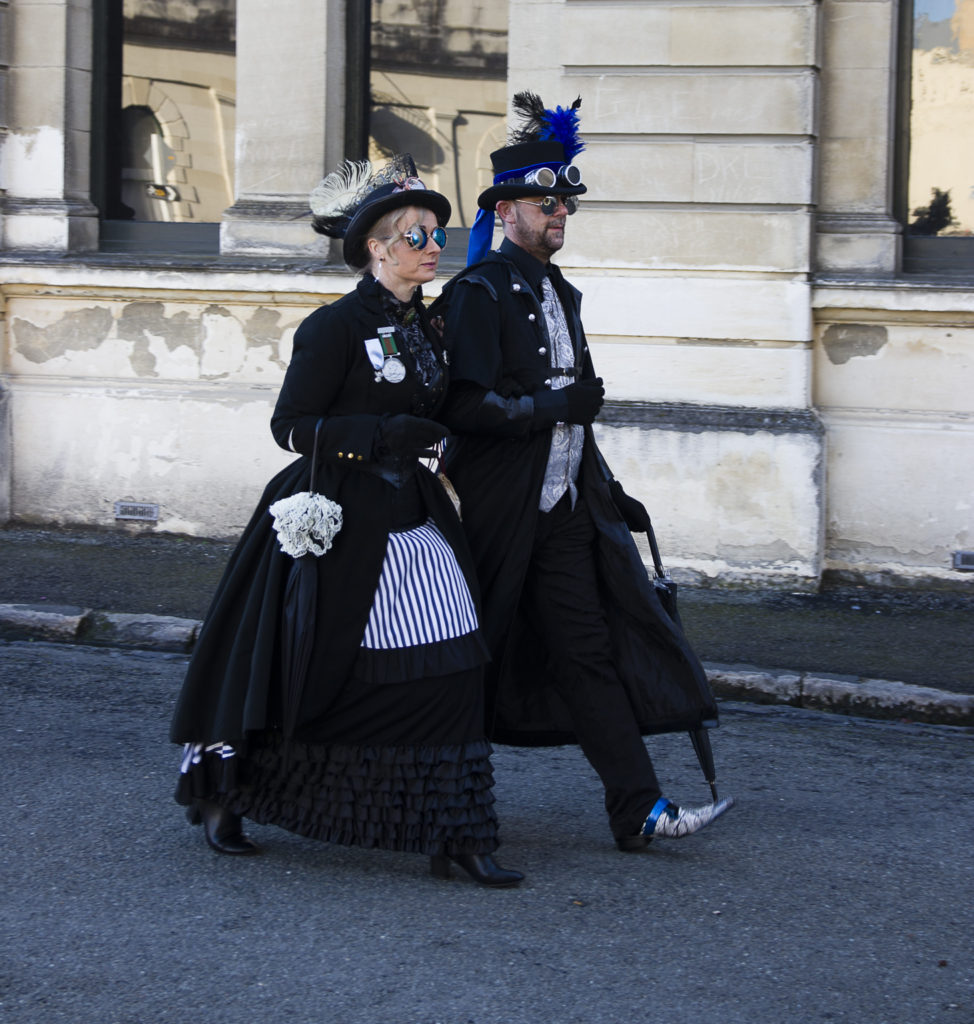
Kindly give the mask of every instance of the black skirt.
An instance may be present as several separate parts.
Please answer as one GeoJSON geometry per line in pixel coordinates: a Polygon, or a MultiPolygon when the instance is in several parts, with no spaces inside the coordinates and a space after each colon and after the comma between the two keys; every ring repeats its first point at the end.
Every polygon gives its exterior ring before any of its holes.
{"type": "Polygon", "coordinates": [[[449,674],[402,682],[370,682],[361,676],[375,677],[374,672],[354,673],[321,720],[303,729],[298,737],[287,742],[278,731],[251,736],[243,750],[231,751],[223,746],[185,758],[176,799],[185,805],[199,798],[218,802],[234,813],[321,841],[431,855],[493,852],[498,846],[489,742],[484,738],[482,666],[449,674]]]}

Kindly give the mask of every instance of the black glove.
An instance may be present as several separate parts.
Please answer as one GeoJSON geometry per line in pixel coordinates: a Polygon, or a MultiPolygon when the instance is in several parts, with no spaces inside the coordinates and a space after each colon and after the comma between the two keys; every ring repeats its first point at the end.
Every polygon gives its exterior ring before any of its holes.
{"type": "Polygon", "coordinates": [[[608,484],[611,496],[630,531],[635,532],[649,532],[651,525],[650,517],[645,507],[637,500],[626,494],[618,480],[612,479],[608,484]]]}
{"type": "Polygon", "coordinates": [[[376,454],[381,457],[388,454],[401,455],[419,455],[431,448],[450,434],[448,428],[432,420],[405,414],[396,414],[382,420],[379,426],[374,447],[376,454]]]}
{"type": "Polygon", "coordinates": [[[563,388],[536,392],[531,396],[534,401],[533,425],[538,429],[551,427],[560,422],[571,424],[591,424],[596,417],[603,403],[605,393],[602,378],[594,378],[569,385],[563,388]]]}

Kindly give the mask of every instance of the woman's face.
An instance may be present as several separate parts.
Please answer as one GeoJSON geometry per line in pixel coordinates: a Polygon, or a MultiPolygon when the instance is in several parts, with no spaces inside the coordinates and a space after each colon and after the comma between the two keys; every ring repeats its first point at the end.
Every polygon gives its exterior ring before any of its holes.
{"type": "Polygon", "coordinates": [[[441,248],[432,237],[433,230],[439,226],[433,211],[420,207],[405,207],[394,221],[392,238],[370,241],[370,248],[373,252],[372,272],[379,282],[400,299],[406,299],[417,286],[433,280],[436,275],[441,248]],[[426,240],[421,249],[410,244],[410,239],[419,244],[425,231],[426,240]],[[412,231],[417,227],[423,230],[412,231]]]}

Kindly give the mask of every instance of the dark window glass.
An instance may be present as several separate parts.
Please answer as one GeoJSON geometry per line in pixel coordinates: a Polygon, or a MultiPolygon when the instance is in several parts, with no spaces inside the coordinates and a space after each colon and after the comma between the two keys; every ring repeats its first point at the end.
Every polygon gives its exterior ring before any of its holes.
{"type": "MultiPolygon", "coordinates": [[[[378,166],[395,152],[411,152],[424,183],[448,196],[454,208],[450,231],[471,227],[477,208],[476,197],[491,181],[490,152],[505,143],[508,3],[494,0],[373,0],[371,7],[368,132],[368,156],[378,166]]],[[[451,234],[451,251],[460,239],[451,234]]]]}
{"type": "Polygon", "coordinates": [[[235,0],[102,0],[96,6],[97,51],[104,79],[95,93],[94,125],[97,132],[93,192],[103,216],[102,248],[167,248],[167,238],[178,248],[214,248],[221,214],[233,201],[235,94],[235,0]],[[173,231],[159,230],[162,225],[187,226],[173,231]]]}

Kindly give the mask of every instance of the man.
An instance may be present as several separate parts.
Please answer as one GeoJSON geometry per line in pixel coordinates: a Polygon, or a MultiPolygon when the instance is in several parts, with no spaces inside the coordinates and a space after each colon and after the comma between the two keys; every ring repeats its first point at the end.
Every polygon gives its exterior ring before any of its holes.
{"type": "Polygon", "coordinates": [[[595,376],[579,313],[580,295],[549,260],[563,246],[566,222],[586,189],[571,161],[580,148],[577,108],[546,110],[538,97],[522,92],[513,101],[526,120],[507,146],[493,153],[494,184],[479,197],[480,214],[472,232],[467,268],[448,284],[434,311],[443,315],[453,382],[444,417],[454,434],[447,446],[447,472],[460,497],[462,519],[475,558],[483,596],[483,628],[493,658],[488,678],[489,729],[495,739],[520,745],[577,741],[603,782],[610,826],[620,850],[643,850],[653,836],[679,837],[699,830],[732,806],[732,799],[697,808],[682,808],[664,798],[641,734],[714,724],[717,711],[702,669],[676,622],[663,611],[628,529],[649,530],[647,511],[612,479],[590,429],[603,401],[603,381],[595,376]],[[505,238],[498,251],[488,253],[496,210],[505,238]]]}

